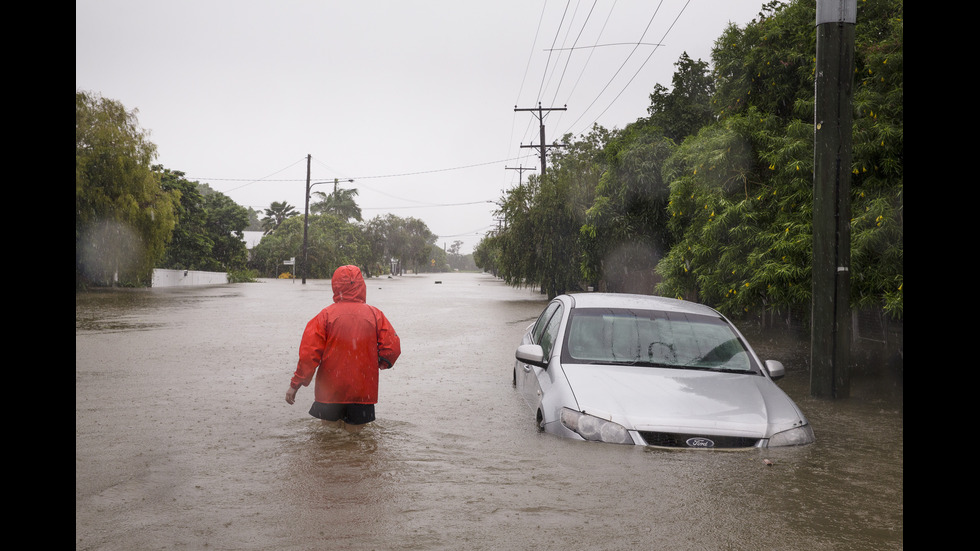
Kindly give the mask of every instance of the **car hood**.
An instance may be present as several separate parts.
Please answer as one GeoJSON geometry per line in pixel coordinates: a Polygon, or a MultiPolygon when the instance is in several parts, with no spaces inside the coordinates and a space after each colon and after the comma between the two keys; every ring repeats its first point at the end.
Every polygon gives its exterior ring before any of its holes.
{"type": "Polygon", "coordinates": [[[616,422],[631,430],[711,434],[762,438],[801,424],[803,417],[790,398],[769,379],[758,374],[741,374],[665,368],[589,365],[564,365],[563,370],[581,411],[616,422]]]}

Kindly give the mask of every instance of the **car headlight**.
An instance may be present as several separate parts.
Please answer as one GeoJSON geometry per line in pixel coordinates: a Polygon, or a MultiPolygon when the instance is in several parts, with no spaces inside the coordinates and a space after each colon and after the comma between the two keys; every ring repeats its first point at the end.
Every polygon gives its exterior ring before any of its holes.
{"type": "Polygon", "coordinates": [[[810,425],[805,425],[781,432],[774,435],[769,439],[768,447],[790,446],[810,444],[815,441],[814,433],[810,425]]]}
{"type": "Polygon", "coordinates": [[[560,420],[564,426],[582,436],[584,440],[623,444],[635,444],[627,429],[621,425],[604,419],[566,408],[562,408],[560,420]]]}

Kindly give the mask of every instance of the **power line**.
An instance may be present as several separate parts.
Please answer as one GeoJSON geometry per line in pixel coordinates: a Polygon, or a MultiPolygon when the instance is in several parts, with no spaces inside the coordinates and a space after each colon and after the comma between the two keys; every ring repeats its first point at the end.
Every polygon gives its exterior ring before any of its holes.
{"type": "Polygon", "coordinates": [[[595,98],[576,120],[569,126],[575,126],[578,122],[592,107],[606,91],[625,66],[628,61],[637,50],[645,37],[658,13],[662,4],[662,0],[658,4],[656,9],[648,22],[646,27],[643,33],[630,53],[624,60],[620,66],[595,98]]]}
{"type": "MultiPolygon", "coordinates": [[[[596,48],[612,46],[635,45],[657,46],[661,46],[664,44],[656,43],[628,42],[619,42],[621,43],[598,44],[589,46],[585,46],[553,49],[555,50],[552,51],[562,51],[584,49],[596,48]]],[[[547,51],[551,51],[553,50],[545,50],[547,51]]]]}
{"type": "MultiPolygon", "coordinates": [[[[634,74],[619,93],[605,109],[597,115],[596,120],[604,114],[618,99],[630,85],[646,64],[659,48],[659,43],[656,48],[651,52],[634,74]]],[[[686,9],[690,2],[690,0],[687,1],[674,20],[665,32],[664,37],[670,32],[686,9]]]]}
{"type": "MultiPolygon", "coordinates": [[[[449,168],[437,169],[406,173],[399,173],[380,175],[344,177],[344,180],[351,179],[360,180],[402,177],[436,173],[473,168],[512,161],[518,158],[505,159],[449,168]]],[[[186,179],[192,181],[196,180],[211,181],[247,181],[250,183],[227,191],[233,191],[254,183],[279,182],[290,182],[305,181],[305,179],[274,179],[264,178],[260,179],[244,178],[221,178],[199,177],[186,177],[186,179]]],[[[326,180],[332,178],[313,178],[326,180]]],[[[273,174],[281,172],[281,170],[273,174]]]]}
{"type": "MultiPolygon", "coordinates": [[[[574,41],[572,47],[568,50],[574,50],[586,27],[598,0],[595,0],[592,5],[574,41]]],[[[555,88],[555,91],[552,102],[553,104],[557,98],[559,89],[564,78],[565,73],[571,60],[571,54],[570,52],[566,58],[565,65],[563,68],[562,73],[555,88]]]]}
{"type": "MultiPolygon", "coordinates": [[[[545,78],[547,74],[550,63],[551,56],[550,52],[542,76],[542,81],[539,87],[539,90],[537,95],[538,101],[540,101],[544,88],[545,78]]],[[[557,39],[566,15],[569,4],[569,2],[566,2],[565,10],[563,12],[562,18],[560,22],[558,27],[555,32],[555,37],[552,43],[553,47],[557,39]]]]}
{"type": "Polygon", "coordinates": [[[382,175],[354,177],[354,178],[359,180],[389,178],[411,176],[459,170],[501,163],[514,160],[515,159],[503,159],[505,160],[500,160],[461,166],[449,168],[428,170],[408,173],[401,173],[382,175]]]}
{"type": "Polygon", "coordinates": [[[458,206],[463,206],[479,204],[494,204],[494,201],[488,200],[483,200],[481,201],[466,202],[445,204],[422,204],[411,206],[387,207],[365,207],[361,210],[399,210],[417,208],[453,207],[458,206]]]}
{"type": "MultiPolygon", "coordinates": [[[[580,73],[568,95],[569,100],[574,94],[574,93],[586,72],[596,48],[591,48],[589,54],[582,66],[580,73]]],[[[600,40],[603,35],[611,17],[615,9],[616,2],[614,1],[608,12],[604,21],[595,39],[596,44],[600,40]]],[[[559,121],[563,118],[560,116],[558,120],[559,121]]],[[[555,98],[557,98],[557,89],[555,98]]],[[[590,12],[590,19],[591,17],[591,10],[590,12]]]]}
{"type": "MultiPolygon", "coordinates": [[[[190,177],[185,177],[189,181],[205,180],[208,181],[248,181],[249,183],[227,190],[225,193],[238,190],[253,184],[263,182],[290,181],[303,181],[301,180],[270,180],[268,176],[260,179],[232,179],[212,178],[190,177]]],[[[292,164],[269,175],[270,176],[281,173],[306,159],[301,158],[292,164]]]]}

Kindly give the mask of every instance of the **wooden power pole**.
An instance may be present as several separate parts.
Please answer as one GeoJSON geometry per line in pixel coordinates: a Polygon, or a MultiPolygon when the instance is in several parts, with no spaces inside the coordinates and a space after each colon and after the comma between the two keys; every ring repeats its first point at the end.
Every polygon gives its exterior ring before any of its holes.
{"type": "Polygon", "coordinates": [[[557,145],[546,146],[545,133],[545,127],[543,121],[544,111],[562,111],[567,110],[567,106],[560,108],[543,108],[539,102],[538,108],[517,108],[516,105],[514,111],[524,111],[537,112],[536,116],[539,120],[540,132],[540,145],[537,146],[531,145],[526,146],[522,144],[521,147],[536,147],[540,149],[541,175],[544,175],[546,168],[546,151],[547,147],[557,147],[557,145]]]}
{"type": "Polygon", "coordinates": [[[521,166],[517,167],[505,167],[505,169],[510,170],[515,170],[519,171],[519,184],[522,185],[522,176],[524,171],[531,171],[536,170],[532,167],[526,167],[521,166]]]}
{"type": "Polygon", "coordinates": [[[811,363],[811,396],[843,399],[849,396],[850,370],[850,186],[852,151],[852,98],[856,9],[856,0],[817,0],[816,21],[817,25],[814,132],[813,220],[811,363]]]}
{"type": "Polygon", "coordinates": [[[308,230],[308,219],[310,192],[311,183],[310,182],[310,171],[311,155],[307,155],[307,173],[305,189],[304,227],[303,234],[302,265],[302,282],[305,286],[308,273],[308,248],[307,244],[308,230]]]}

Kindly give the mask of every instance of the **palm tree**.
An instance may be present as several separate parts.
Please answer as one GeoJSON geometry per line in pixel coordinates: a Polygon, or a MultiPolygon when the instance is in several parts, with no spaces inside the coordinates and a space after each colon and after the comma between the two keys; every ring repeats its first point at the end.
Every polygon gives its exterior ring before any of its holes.
{"type": "Polygon", "coordinates": [[[264,212],[266,216],[262,220],[263,227],[265,228],[265,235],[271,234],[283,221],[290,217],[298,214],[293,207],[285,202],[273,202],[264,212]]]}
{"type": "Polygon", "coordinates": [[[328,195],[323,192],[312,192],[321,199],[310,207],[313,212],[332,214],[337,216],[345,221],[353,219],[359,222],[363,220],[361,210],[354,199],[358,192],[357,188],[349,188],[347,189],[338,189],[328,195]]]}

